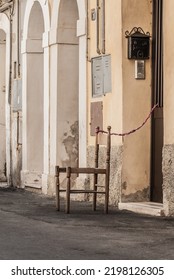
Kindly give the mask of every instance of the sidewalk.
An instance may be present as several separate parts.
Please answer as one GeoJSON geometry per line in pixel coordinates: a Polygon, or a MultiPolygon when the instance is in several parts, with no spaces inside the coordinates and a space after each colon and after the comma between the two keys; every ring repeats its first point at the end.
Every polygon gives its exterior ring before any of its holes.
{"type": "Polygon", "coordinates": [[[0,260],[17,259],[41,259],[56,259],[69,260],[77,259],[88,260],[117,259],[174,259],[174,218],[146,216],[125,211],[119,211],[114,208],[110,209],[109,214],[105,215],[101,206],[97,212],[92,212],[90,203],[72,202],[70,215],[65,214],[63,204],[61,212],[55,211],[55,199],[22,190],[0,188],[0,260]]]}

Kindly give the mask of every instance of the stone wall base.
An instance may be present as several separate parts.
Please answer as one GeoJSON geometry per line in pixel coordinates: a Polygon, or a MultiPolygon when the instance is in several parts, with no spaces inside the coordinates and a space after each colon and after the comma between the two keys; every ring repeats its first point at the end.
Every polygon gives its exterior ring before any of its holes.
{"type": "MultiPolygon", "coordinates": [[[[112,146],[111,151],[110,172],[110,179],[109,200],[109,204],[117,207],[120,199],[121,191],[121,184],[122,178],[121,180],[122,161],[122,157],[123,147],[121,146],[112,146]]],[[[94,165],[95,147],[93,146],[89,146],[87,152],[87,158],[88,166],[93,167],[94,165]]],[[[105,167],[106,157],[106,148],[107,147],[103,146],[100,148],[99,159],[99,167],[103,168],[105,167]]],[[[99,178],[99,184],[104,185],[104,176],[100,175],[99,178]]],[[[98,201],[102,203],[104,202],[104,196],[102,195],[98,195],[98,201]]],[[[89,183],[92,189],[93,180],[92,176],[89,176],[89,183]]],[[[89,200],[91,200],[91,196],[90,195],[89,200]]]]}
{"type": "Polygon", "coordinates": [[[37,172],[25,171],[21,171],[21,187],[25,187],[41,189],[42,187],[42,174],[40,174],[37,172]]]}
{"type": "Polygon", "coordinates": [[[165,145],[163,148],[163,160],[162,164],[163,168],[163,200],[164,214],[167,216],[174,216],[174,144],[170,145],[165,145]]]}

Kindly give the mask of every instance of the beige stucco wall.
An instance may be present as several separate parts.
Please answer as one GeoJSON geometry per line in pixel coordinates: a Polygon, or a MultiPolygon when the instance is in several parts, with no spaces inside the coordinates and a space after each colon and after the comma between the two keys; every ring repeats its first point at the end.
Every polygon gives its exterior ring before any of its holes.
{"type": "Polygon", "coordinates": [[[174,97],[173,90],[174,92],[173,75],[174,53],[174,45],[172,37],[174,30],[174,19],[173,15],[174,3],[172,0],[167,0],[169,1],[164,1],[163,16],[164,14],[164,73],[164,137],[163,160],[163,195],[164,211],[166,215],[174,215],[174,126],[173,117],[174,97]]]}
{"type": "MultiPolygon", "coordinates": [[[[112,82],[112,92],[107,94],[102,97],[92,98],[91,87],[91,61],[88,62],[88,119],[88,144],[90,145],[94,143],[94,137],[90,137],[90,103],[92,102],[103,101],[103,127],[105,131],[108,125],[112,125],[112,131],[122,131],[122,67],[122,39],[121,12],[121,5],[122,1],[118,0],[119,1],[107,0],[106,3],[106,54],[111,54],[112,82]]],[[[98,56],[96,49],[96,21],[90,21],[90,13],[91,9],[96,9],[96,1],[89,1],[89,6],[88,10],[89,14],[89,18],[88,25],[89,25],[88,34],[89,39],[88,42],[88,61],[93,57],[98,56]]],[[[116,137],[112,139],[112,145],[119,145],[122,143],[122,139],[116,137]]]]}
{"type": "MultiPolygon", "coordinates": [[[[151,59],[145,61],[145,80],[136,80],[134,75],[135,71],[135,60],[127,60],[127,39],[125,39],[124,34],[126,30],[131,31],[133,27],[141,27],[145,33],[149,31],[152,35],[152,1],[122,0],[122,7],[123,35],[122,39],[123,45],[123,58],[122,62],[123,68],[123,130],[126,132],[136,128],[143,123],[151,109],[151,59]]],[[[150,121],[142,128],[142,129],[131,135],[124,138],[123,142],[124,144],[123,162],[122,181],[122,199],[131,200],[148,199],[148,195],[150,182],[150,121]]]]}
{"type": "MultiPolygon", "coordinates": [[[[105,47],[106,49],[105,54],[111,54],[111,91],[102,96],[93,98],[92,95],[92,88],[91,65],[91,58],[98,56],[97,51],[96,30],[97,22],[91,20],[91,10],[96,8],[96,1],[89,1],[88,14],[88,44],[87,48],[88,62],[87,74],[88,80],[88,123],[87,127],[88,131],[88,146],[87,161],[89,166],[94,166],[94,149],[95,137],[90,135],[90,129],[91,113],[90,111],[91,103],[101,101],[103,108],[103,129],[106,130],[109,124],[112,128],[112,132],[122,132],[122,116],[123,110],[122,97],[123,93],[122,80],[122,30],[122,0],[115,1],[111,0],[105,1],[105,47]]],[[[116,137],[112,136],[111,143],[112,143],[111,156],[110,188],[110,204],[117,205],[120,198],[121,179],[122,161],[122,137],[116,137]]],[[[99,164],[103,166],[105,165],[106,157],[106,150],[103,146],[100,151],[100,157],[99,164]]],[[[100,135],[100,144],[106,145],[106,139],[105,135],[100,135]]],[[[100,36],[99,45],[101,50],[101,34],[100,36]]],[[[100,12],[102,8],[102,1],[100,1],[100,12]]],[[[100,35],[102,29],[100,25],[100,35]]]]}
{"type": "MultiPolygon", "coordinates": [[[[96,21],[91,21],[91,9],[96,9],[96,1],[89,1],[88,16],[89,14],[88,29],[88,106],[88,123],[90,124],[90,102],[103,101],[103,126],[106,131],[107,124],[112,126],[112,132],[127,132],[141,125],[145,120],[151,109],[151,61],[150,59],[145,62],[145,80],[135,80],[135,61],[127,59],[127,40],[125,37],[125,31],[131,31],[133,27],[141,27],[146,32],[152,33],[152,5],[151,1],[126,0],[120,1],[110,0],[106,2],[106,17],[105,21],[106,45],[106,54],[111,54],[112,68],[112,92],[108,93],[104,96],[96,98],[92,98],[91,87],[91,58],[97,56],[96,47],[96,21]]],[[[122,201],[143,200],[149,200],[150,174],[150,120],[140,131],[132,135],[123,138],[118,136],[112,136],[112,146],[123,146],[123,150],[122,157],[119,156],[120,161],[115,168],[115,172],[119,172],[121,164],[120,178],[116,183],[120,191],[122,201]]],[[[88,127],[88,146],[94,145],[94,137],[90,137],[90,125],[88,127]]],[[[116,161],[119,155],[115,152],[114,156],[116,161]]],[[[114,170],[110,177],[114,178],[114,170]]],[[[111,194],[116,188],[111,188],[111,194]]]]}
{"type": "Polygon", "coordinates": [[[174,97],[174,93],[173,95],[174,89],[173,76],[174,54],[174,46],[172,38],[172,35],[174,31],[174,19],[173,15],[174,3],[172,0],[167,0],[169,1],[164,1],[164,144],[173,144],[174,142],[174,126],[173,117],[174,97]]]}

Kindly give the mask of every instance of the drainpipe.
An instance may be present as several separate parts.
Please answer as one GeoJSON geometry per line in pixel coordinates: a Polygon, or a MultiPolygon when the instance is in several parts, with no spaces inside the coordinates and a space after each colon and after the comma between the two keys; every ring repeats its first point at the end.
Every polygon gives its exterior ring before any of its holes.
{"type": "Polygon", "coordinates": [[[19,49],[20,43],[20,36],[19,21],[20,12],[19,9],[19,0],[17,0],[17,4],[16,2],[17,8],[16,6],[17,12],[17,69],[18,79],[20,76],[20,47],[19,49]]]}
{"type": "Polygon", "coordinates": [[[86,8],[87,12],[87,19],[86,30],[87,42],[86,55],[87,61],[91,61],[89,59],[89,42],[90,38],[89,33],[89,4],[88,0],[87,0],[87,4],[86,8]]]}
{"type": "Polygon", "coordinates": [[[102,54],[105,54],[106,50],[105,49],[105,0],[103,0],[102,3],[102,54]]]}
{"type": "Polygon", "coordinates": [[[99,39],[100,35],[99,37],[100,33],[100,22],[99,18],[100,14],[100,9],[99,0],[97,0],[97,17],[96,30],[97,28],[96,33],[96,50],[98,54],[101,54],[99,46],[99,39]]]}

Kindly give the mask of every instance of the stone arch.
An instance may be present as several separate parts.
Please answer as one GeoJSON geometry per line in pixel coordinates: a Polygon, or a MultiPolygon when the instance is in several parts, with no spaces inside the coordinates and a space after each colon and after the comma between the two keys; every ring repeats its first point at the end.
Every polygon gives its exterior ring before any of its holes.
{"type": "MultiPolygon", "coordinates": [[[[57,28],[58,24],[59,17],[58,17],[60,6],[61,0],[53,0],[53,10],[52,14],[51,29],[53,29],[57,28]]],[[[86,9],[85,0],[76,0],[78,9],[79,19],[83,21],[86,17],[86,9]]]]}
{"type": "Polygon", "coordinates": [[[50,22],[48,1],[41,0],[27,1],[24,22],[22,47],[23,71],[23,107],[23,148],[22,171],[22,183],[26,186],[39,188],[42,186],[44,192],[46,192],[43,178],[48,175],[49,169],[48,165],[49,151],[48,147],[49,139],[49,56],[48,33],[50,26],[50,22]]]}
{"type": "Polygon", "coordinates": [[[50,30],[50,22],[49,9],[48,0],[46,3],[45,0],[32,0],[30,1],[28,0],[26,4],[25,15],[24,19],[24,23],[23,34],[24,40],[28,38],[28,33],[29,21],[31,14],[31,12],[35,3],[39,3],[42,10],[44,21],[44,31],[47,32],[50,30]]]}

